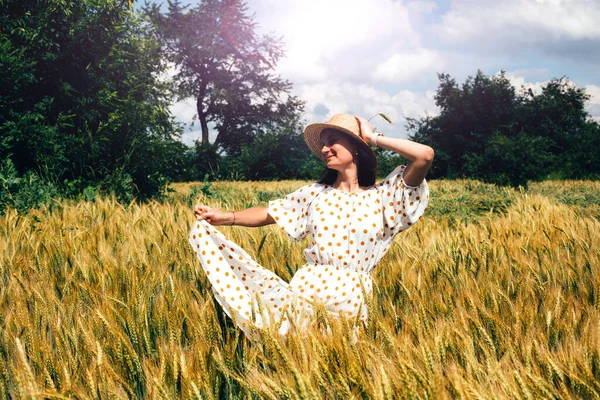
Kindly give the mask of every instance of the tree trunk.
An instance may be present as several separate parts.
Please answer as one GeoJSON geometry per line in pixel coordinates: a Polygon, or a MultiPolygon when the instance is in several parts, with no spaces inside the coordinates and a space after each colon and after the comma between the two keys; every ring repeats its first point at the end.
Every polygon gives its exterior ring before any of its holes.
{"type": "Polygon", "coordinates": [[[202,134],[201,143],[204,144],[209,144],[209,134],[207,121],[207,117],[202,106],[202,97],[199,96],[197,100],[197,108],[198,116],[201,126],[202,134]]]}

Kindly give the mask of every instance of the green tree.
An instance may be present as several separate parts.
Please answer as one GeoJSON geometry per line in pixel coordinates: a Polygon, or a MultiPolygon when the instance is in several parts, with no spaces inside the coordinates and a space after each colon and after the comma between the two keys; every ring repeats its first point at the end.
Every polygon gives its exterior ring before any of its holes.
{"type": "Polygon", "coordinates": [[[193,156],[191,160],[192,180],[202,180],[206,177],[212,180],[219,179],[228,180],[229,168],[226,168],[219,146],[215,144],[203,144],[199,141],[195,141],[193,156]]]}
{"type": "Polygon", "coordinates": [[[548,172],[548,168],[553,159],[553,155],[547,150],[550,146],[550,142],[547,138],[531,135],[525,132],[521,132],[514,136],[509,136],[498,134],[491,137],[482,155],[472,155],[481,159],[478,163],[482,169],[476,176],[482,180],[501,185],[522,186],[527,189],[527,181],[545,176],[548,172]]]}
{"type": "Polygon", "coordinates": [[[547,151],[553,155],[550,171],[567,178],[577,178],[600,172],[597,162],[593,161],[600,148],[597,124],[591,121],[585,107],[585,103],[590,97],[586,94],[584,89],[577,87],[563,76],[559,79],[553,79],[544,86],[540,94],[536,95],[529,90],[523,90],[521,97],[522,101],[519,116],[518,124],[532,136],[546,138],[548,144],[547,151]]]}
{"type": "Polygon", "coordinates": [[[537,95],[530,90],[516,91],[503,72],[491,78],[478,71],[475,77],[469,77],[461,87],[448,74],[439,74],[440,83],[435,100],[441,111],[440,116],[409,120],[408,126],[413,140],[430,145],[436,150],[436,159],[431,169],[431,177],[468,177],[501,184],[520,185],[526,186],[527,180],[539,180],[551,174],[558,174],[566,178],[586,176],[600,173],[597,154],[600,150],[598,125],[591,121],[585,110],[585,102],[589,98],[583,89],[576,87],[565,78],[555,79],[547,83],[537,95]]]}
{"type": "Polygon", "coordinates": [[[575,132],[571,137],[570,151],[563,156],[560,167],[561,175],[566,178],[577,179],[600,179],[600,125],[594,121],[588,120],[582,129],[575,132]]]}
{"type": "Polygon", "coordinates": [[[390,174],[397,166],[402,165],[407,165],[408,161],[403,157],[391,151],[378,148],[373,150],[377,157],[378,167],[377,176],[383,178],[390,174]]]}
{"type": "Polygon", "coordinates": [[[303,138],[302,127],[298,123],[294,126],[259,134],[252,142],[243,145],[242,150],[237,159],[244,172],[246,179],[255,180],[280,179],[316,179],[324,169],[322,161],[317,159],[307,147],[303,138]]]}
{"type": "Polygon", "coordinates": [[[436,103],[441,111],[440,117],[431,117],[420,120],[409,120],[409,129],[416,131],[411,137],[415,140],[432,145],[436,151],[437,164],[432,171],[432,175],[443,176],[477,176],[480,170],[482,159],[473,155],[483,155],[487,142],[496,134],[508,134],[511,129],[511,122],[514,118],[518,100],[514,88],[503,73],[491,78],[478,71],[475,77],[469,77],[461,87],[447,74],[438,74],[440,82],[435,98],[436,103]]]}
{"type": "Polygon", "coordinates": [[[179,98],[195,97],[197,115],[202,131],[201,144],[208,145],[209,122],[214,123],[218,132],[216,143],[220,145],[230,154],[240,152],[244,144],[250,143],[253,137],[291,125],[303,108],[303,103],[290,94],[291,84],[273,73],[278,60],[283,56],[283,46],[280,40],[270,35],[257,35],[255,31],[256,25],[243,2],[238,0],[203,0],[194,7],[184,6],[178,1],[169,1],[168,10],[164,15],[157,4],[146,5],[145,10],[155,25],[154,35],[162,44],[165,55],[178,69],[173,79],[177,88],[176,93],[179,98]]]}
{"type": "Polygon", "coordinates": [[[60,183],[69,182],[69,187],[83,187],[91,184],[110,189],[122,183],[129,187],[123,200],[130,200],[132,196],[147,197],[159,192],[164,185],[164,177],[167,167],[156,152],[158,148],[176,147],[175,138],[179,131],[168,111],[169,99],[166,85],[156,77],[165,69],[160,46],[147,33],[147,24],[133,11],[131,2],[119,0],[66,0],[28,1],[4,0],[0,9],[0,80],[3,89],[0,94],[3,105],[0,109],[0,159],[11,158],[18,172],[35,171],[46,178],[60,183]],[[157,143],[162,144],[151,152],[155,157],[149,161],[140,156],[157,143]]]}

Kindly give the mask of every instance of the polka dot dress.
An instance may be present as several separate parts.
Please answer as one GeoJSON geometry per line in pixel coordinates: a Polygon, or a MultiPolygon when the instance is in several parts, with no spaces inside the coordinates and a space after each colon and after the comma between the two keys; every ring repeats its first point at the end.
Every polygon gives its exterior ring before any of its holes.
{"type": "Polygon", "coordinates": [[[426,180],[417,187],[407,186],[402,179],[405,166],[399,166],[385,179],[368,190],[358,193],[346,193],[328,185],[315,183],[304,186],[284,198],[269,202],[268,212],[280,227],[294,240],[298,241],[310,236],[309,246],[304,252],[307,263],[298,270],[291,281],[287,283],[275,274],[259,265],[242,249],[205,221],[198,221],[191,232],[189,240],[211,284],[214,295],[225,311],[249,338],[253,337],[252,328],[261,328],[268,324],[277,324],[280,335],[286,335],[290,329],[302,329],[310,322],[315,301],[322,303],[331,315],[367,320],[365,297],[370,295],[372,290],[371,272],[390,247],[395,235],[411,227],[425,212],[430,197],[426,180]]]}

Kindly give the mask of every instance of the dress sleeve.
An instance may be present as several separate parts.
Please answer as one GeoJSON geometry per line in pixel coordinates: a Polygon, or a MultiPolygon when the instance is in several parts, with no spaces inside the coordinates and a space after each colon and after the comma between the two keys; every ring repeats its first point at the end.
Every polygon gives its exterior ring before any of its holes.
{"type": "Polygon", "coordinates": [[[429,199],[429,189],[425,179],[420,185],[415,187],[407,185],[404,181],[403,174],[406,167],[402,165],[394,169],[383,181],[378,184],[378,190],[382,203],[384,226],[386,231],[392,236],[409,228],[418,221],[427,208],[429,199]]]}
{"type": "Polygon", "coordinates": [[[325,185],[314,183],[302,187],[281,199],[269,201],[268,214],[272,216],[275,221],[293,240],[298,241],[303,240],[306,236],[308,232],[308,224],[307,222],[310,204],[317,194],[323,190],[325,185]]]}

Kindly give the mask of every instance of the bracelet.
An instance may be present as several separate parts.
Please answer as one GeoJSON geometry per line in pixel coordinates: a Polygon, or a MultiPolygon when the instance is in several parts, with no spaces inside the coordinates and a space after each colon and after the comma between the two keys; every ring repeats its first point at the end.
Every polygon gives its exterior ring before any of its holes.
{"type": "Polygon", "coordinates": [[[232,226],[235,224],[236,217],[235,219],[235,213],[236,212],[232,211],[233,216],[233,220],[231,224],[229,225],[232,226]]]}
{"type": "Polygon", "coordinates": [[[377,139],[379,136],[383,136],[384,135],[380,132],[374,132],[372,136],[371,137],[370,142],[372,146],[377,147],[377,139]]]}

